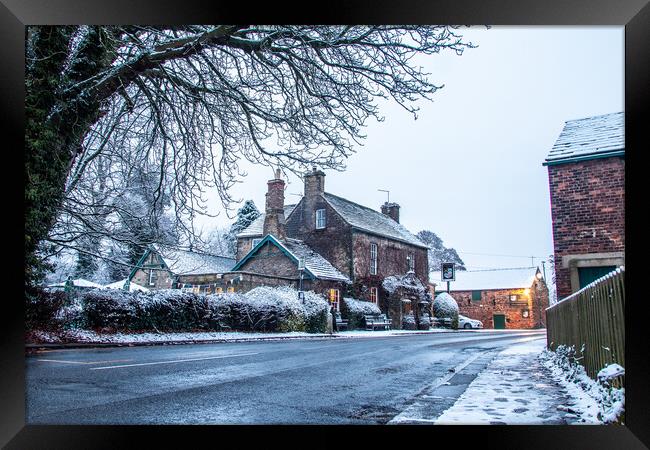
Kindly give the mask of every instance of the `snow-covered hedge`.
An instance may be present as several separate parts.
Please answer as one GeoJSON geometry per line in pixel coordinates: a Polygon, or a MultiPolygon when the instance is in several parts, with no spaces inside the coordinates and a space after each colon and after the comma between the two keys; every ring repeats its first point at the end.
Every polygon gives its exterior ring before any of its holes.
{"type": "Polygon", "coordinates": [[[432,304],[433,312],[435,318],[444,319],[446,318],[451,319],[451,327],[455,329],[458,327],[458,320],[459,308],[457,303],[453,297],[447,293],[443,292],[436,296],[436,297],[432,304]]]}
{"type": "Polygon", "coordinates": [[[299,300],[297,291],[287,287],[258,287],[246,293],[233,293],[206,295],[191,293],[173,289],[144,292],[128,292],[121,290],[95,290],[83,294],[81,302],[83,322],[89,328],[108,328],[116,330],[141,331],[143,330],[166,331],[216,330],[257,331],[294,331],[325,332],[327,323],[327,303],[323,298],[312,292],[306,292],[304,304],[299,300]]]}
{"type": "Polygon", "coordinates": [[[341,308],[341,316],[348,321],[348,329],[352,330],[353,329],[365,327],[365,315],[372,315],[381,314],[381,311],[377,305],[368,301],[359,300],[352,298],[343,298],[343,301],[340,306],[341,308]]]}
{"type": "Polygon", "coordinates": [[[63,325],[63,321],[57,316],[59,312],[70,300],[68,294],[62,291],[48,291],[39,289],[25,294],[25,317],[26,329],[31,330],[36,329],[47,330],[59,328],[63,325]]]}

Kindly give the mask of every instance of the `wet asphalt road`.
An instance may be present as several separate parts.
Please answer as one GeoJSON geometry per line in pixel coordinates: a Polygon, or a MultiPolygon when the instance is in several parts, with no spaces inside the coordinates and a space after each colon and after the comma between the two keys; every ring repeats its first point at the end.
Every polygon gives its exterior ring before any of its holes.
{"type": "Polygon", "coordinates": [[[384,424],[409,408],[421,395],[443,379],[452,382],[445,397],[431,406],[430,417],[447,409],[496,353],[510,345],[532,339],[545,339],[545,331],[507,331],[462,332],[346,339],[320,339],[164,346],[57,350],[41,352],[26,357],[27,424],[384,424]]]}

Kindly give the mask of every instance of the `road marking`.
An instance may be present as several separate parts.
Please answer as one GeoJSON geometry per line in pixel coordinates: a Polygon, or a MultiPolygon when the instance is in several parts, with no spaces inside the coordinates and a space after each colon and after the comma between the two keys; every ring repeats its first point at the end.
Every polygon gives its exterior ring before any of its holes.
{"type": "Polygon", "coordinates": [[[259,354],[259,351],[254,353],[248,353],[228,355],[217,356],[213,357],[197,358],[186,359],[166,361],[152,362],[120,365],[90,368],[89,370],[100,370],[109,369],[130,367],[143,366],[154,365],[169,364],[185,362],[198,361],[206,360],[219,359],[242,356],[255,355],[259,354]]]}
{"type": "Polygon", "coordinates": [[[76,361],[64,360],[42,359],[37,359],[37,361],[48,362],[62,363],[71,364],[76,364],[87,365],[100,364],[116,362],[125,362],[132,361],[132,359],[109,360],[99,361],[76,361]]]}

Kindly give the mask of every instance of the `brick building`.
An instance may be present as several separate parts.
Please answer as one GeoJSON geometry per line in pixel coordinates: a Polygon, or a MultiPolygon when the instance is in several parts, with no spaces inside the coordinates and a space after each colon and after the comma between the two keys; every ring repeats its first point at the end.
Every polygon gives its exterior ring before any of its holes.
{"type": "MultiPolygon", "coordinates": [[[[390,296],[381,285],[387,276],[404,275],[411,270],[424,285],[428,279],[427,246],[399,223],[399,205],[395,203],[383,204],[380,212],[326,192],[324,188],[325,174],[315,168],[304,176],[304,195],[297,205],[284,205],[284,183],[278,172],[274,180],[268,180],[265,213],[237,236],[237,264],[227,276],[241,276],[246,289],[258,284],[289,284],[297,287],[301,283],[299,267],[303,267],[302,274],[302,288],[325,294],[336,307],[340,308],[340,298],[348,295],[375,303],[390,315],[390,296]]],[[[401,327],[402,317],[392,317],[394,325],[401,327]]],[[[409,313],[400,309],[400,315],[409,313]]]]}
{"type": "Polygon", "coordinates": [[[559,299],[564,298],[620,265],[624,265],[625,243],[624,175],[625,165],[624,112],[566,121],[564,127],[543,165],[548,167],[555,261],[556,285],[559,299]]]}
{"type": "Polygon", "coordinates": [[[150,289],[165,289],[176,288],[207,293],[226,291],[233,286],[232,279],[224,278],[224,274],[230,270],[235,264],[235,259],[196,252],[171,249],[158,246],[151,246],[143,255],[129,276],[129,281],[150,289]]]}
{"type": "MultiPolygon", "coordinates": [[[[473,319],[482,320],[484,328],[503,328],[522,329],[545,328],[546,324],[545,309],[549,306],[547,286],[541,272],[538,267],[526,267],[507,269],[471,271],[456,271],[456,281],[450,282],[450,295],[457,301],[459,308],[459,313],[473,319]]],[[[435,295],[440,292],[446,292],[446,282],[440,281],[441,275],[439,271],[430,273],[431,288],[435,295]]]]}

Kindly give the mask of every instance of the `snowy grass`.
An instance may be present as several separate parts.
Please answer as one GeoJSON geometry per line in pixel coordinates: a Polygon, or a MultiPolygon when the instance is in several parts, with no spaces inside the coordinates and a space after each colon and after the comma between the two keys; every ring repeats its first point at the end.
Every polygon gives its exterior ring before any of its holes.
{"type": "Polygon", "coordinates": [[[572,407],[586,423],[605,424],[617,422],[624,411],[624,404],[625,392],[624,388],[616,388],[610,385],[610,380],[616,377],[624,375],[624,368],[617,364],[606,365],[599,373],[597,382],[587,375],[584,368],[575,357],[575,351],[574,347],[558,346],[555,352],[545,349],[540,356],[541,362],[550,372],[555,380],[562,385],[571,397],[575,399],[575,406],[572,407]]]}

